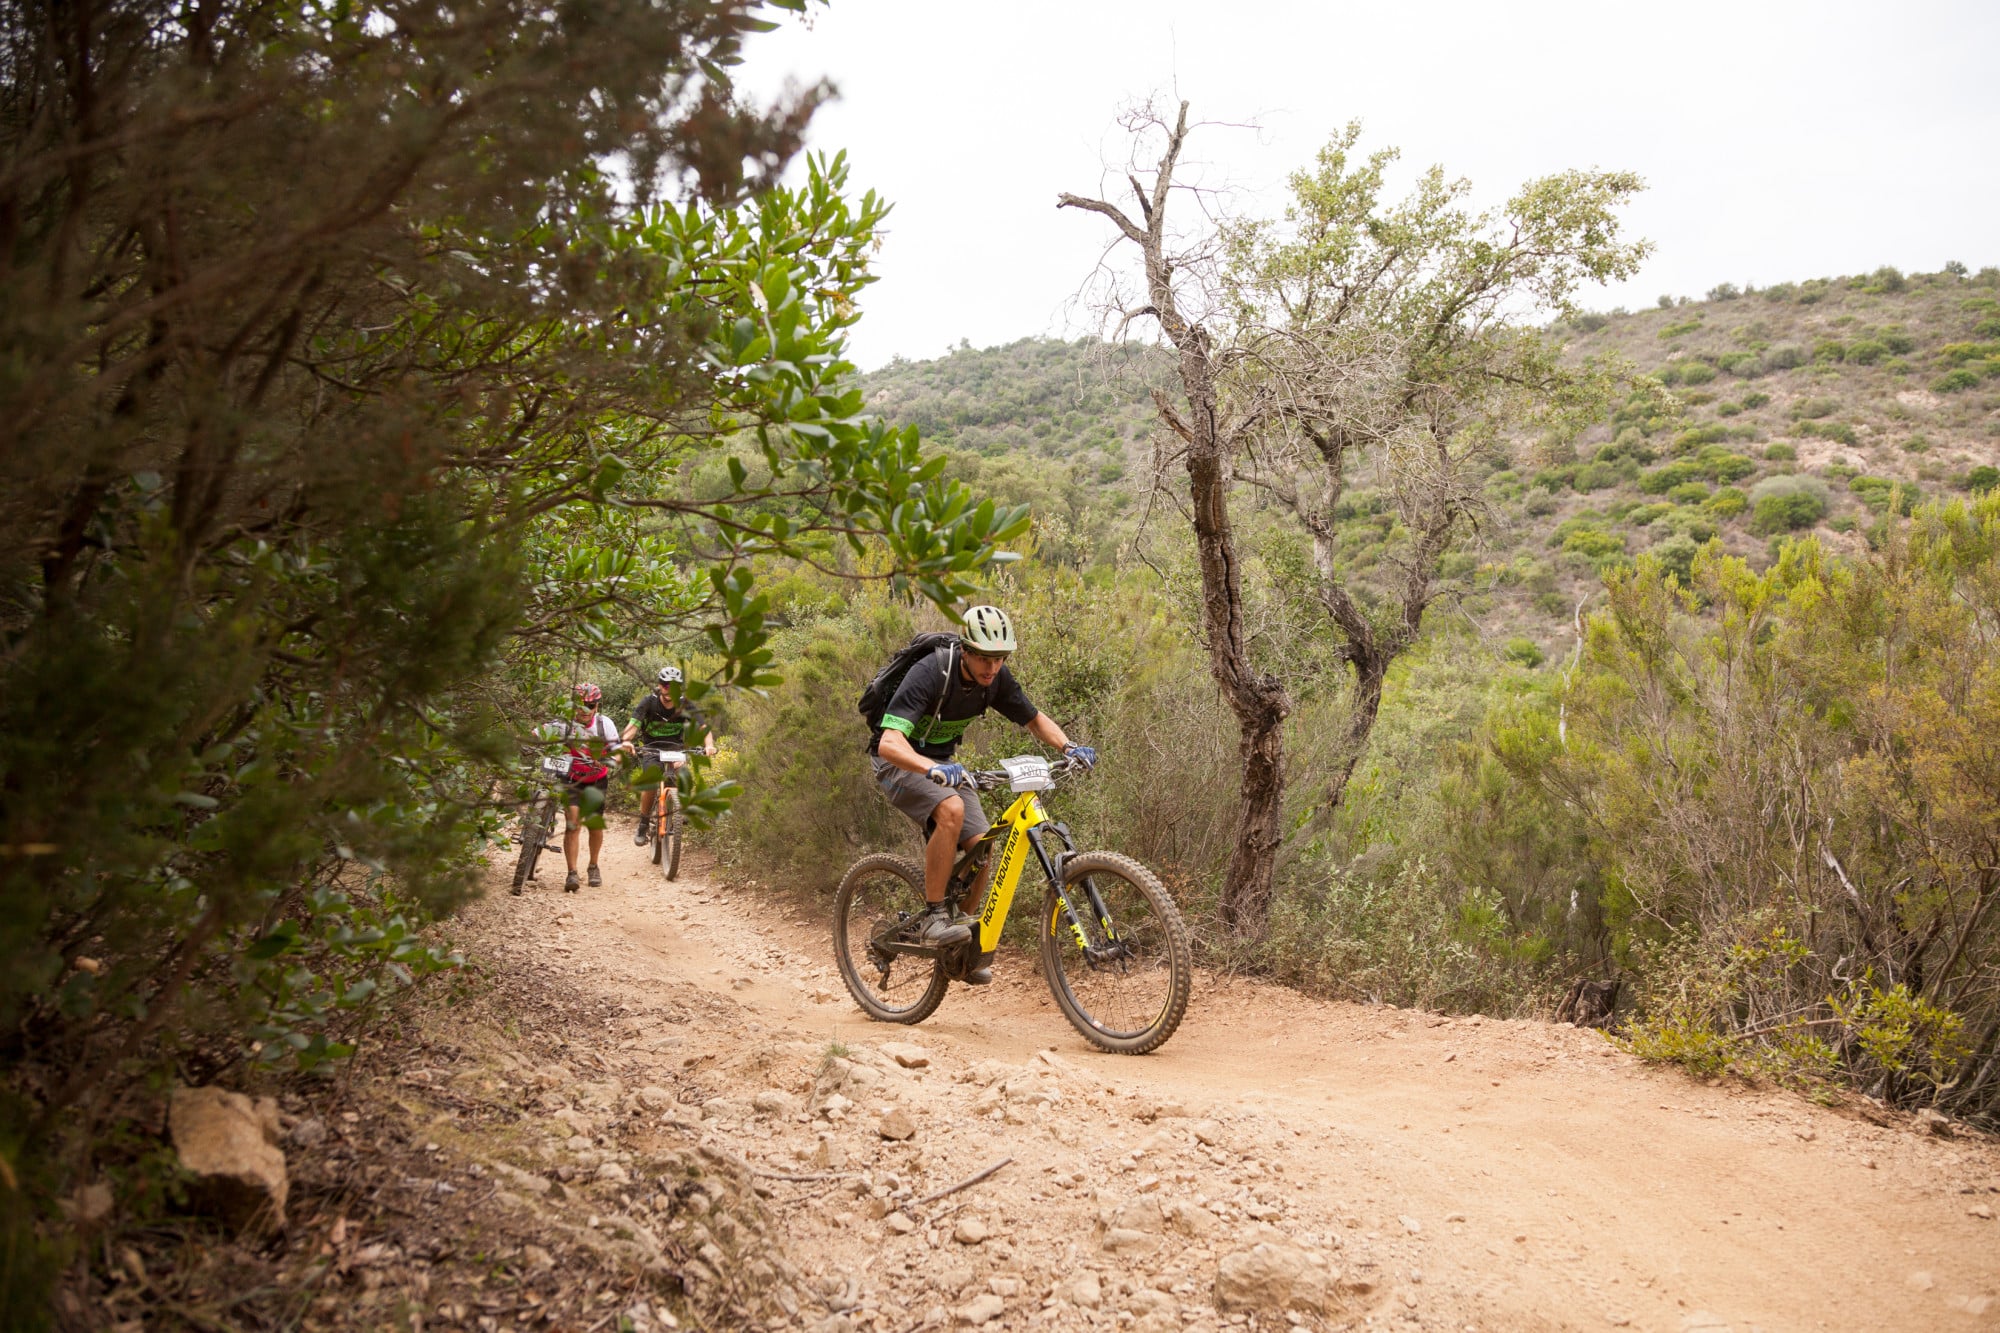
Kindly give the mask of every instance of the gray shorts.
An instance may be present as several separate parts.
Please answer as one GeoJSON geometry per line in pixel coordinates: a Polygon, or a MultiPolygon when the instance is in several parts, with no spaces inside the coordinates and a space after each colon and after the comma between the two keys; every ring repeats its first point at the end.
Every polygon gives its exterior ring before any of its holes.
{"type": "Polygon", "coordinates": [[[956,794],[964,805],[964,821],[959,841],[962,846],[985,834],[990,826],[976,792],[968,789],[951,789],[932,782],[927,777],[899,768],[878,757],[870,757],[878,788],[894,807],[908,816],[922,829],[940,803],[956,794]]]}

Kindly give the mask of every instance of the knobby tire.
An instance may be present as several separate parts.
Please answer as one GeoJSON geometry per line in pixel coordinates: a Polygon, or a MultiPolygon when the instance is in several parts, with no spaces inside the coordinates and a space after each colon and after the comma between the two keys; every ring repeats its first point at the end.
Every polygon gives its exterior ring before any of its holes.
{"type": "Polygon", "coordinates": [[[1064,895],[1084,926],[1090,945],[1103,950],[1109,943],[1091,908],[1083,883],[1093,879],[1105,900],[1112,927],[1131,956],[1095,962],[1084,956],[1059,909],[1053,889],[1044,894],[1040,928],[1042,968],[1058,1008],[1084,1038],[1107,1053],[1148,1054],[1167,1041],[1184,1017],[1192,989],[1192,953],[1187,929],[1172,898],[1151,871],[1127,856],[1099,851],[1071,855],[1063,863],[1064,895]]]}

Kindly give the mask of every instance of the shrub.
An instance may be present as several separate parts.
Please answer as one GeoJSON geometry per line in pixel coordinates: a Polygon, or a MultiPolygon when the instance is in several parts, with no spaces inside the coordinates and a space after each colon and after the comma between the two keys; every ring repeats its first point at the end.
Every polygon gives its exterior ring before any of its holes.
{"type": "Polygon", "coordinates": [[[1828,507],[1829,491],[1824,481],[1810,476],[1789,474],[1765,479],[1752,488],[1749,494],[1752,510],[1751,530],[1759,535],[1778,534],[1813,525],[1824,515],[1828,507]]]}
{"type": "Polygon", "coordinates": [[[1807,436],[1815,436],[1832,440],[1851,447],[1858,444],[1858,436],[1851,425],[1842,422],[1808,421],[1799,424],[1799,434],[1807,436]]]}
{"type": "Polygon", "coordinates": [[[1746,494],[1741,490],[1732,486],[1724,486],[1708,499],[1706,507],[1711,513],[1719,517],[1733,517],[1745,511],[1748,502],[1746,494]]]}
{"type": "Polygon", "coordinates": [[[1964,480],[1964,488],[1975,494],[1982,494],[2000,485],[2000,469],[1990,465],[1982,465],[1969,470],[1964,480]]]}
{"type": "Polygon", "coordinates": [[[1742,293],[1735,284],[1724,282],[1710,289],[1707,294],[1707,299],[1713,301],[1727,301],[1737,299],[1742,293]]]}
{"type": "Polygon", "coordinates": [[[1885,344],[1874,340],[1861,340],[1848,347],[1847,359],[1852,362],[1865,365],[1874,365],[1888,355],[1888,349],[1885,344]]]}
{"type": "Polygon", "coordinates": [[[1638,480],[1639,489],[1646,494],[1663,495],[1679,485],[1702,478],[1706,475],[1706,469],[1698,462],[1692,459],[1681,459],[1644,474],[1638,480]]]}
{"type": "Polygon", "coordinates": [[[1542,650],[1533,640],[1518,636],[1509,639],[1503,648],[1503,657],[1507,660],[1531,668],[1539,667],[1546,660],[1542,650]]]}
{"type": "Polygon", "coordinates": [[[1717,357],[1715,364],[1721,371],[1743,378],[1753,378],[1763,372],[1758,353],[1751,351],[1725,353],[1717,357]]]}
{"type": "Polygon", "coordinates": [[[1544,516],[1553,512],[1557,507],[1557,503],[1550,491],[1539,489],[1531,491],[1523,502],[1523,511],[1532,516],[1544,516]]]}
{"type": "Polygon", "coordinates": [[[1839,363],[1845,360],[1847,349],[1846,344],[1839,339],[1822,339],[1813,346],[1812,358],[1815,362],[1824,364],[1839,363]]]}
{"type": "Polygon", "coordinates": [[[1918,344],[1916,339],[1897,326],[1891,326],[1878,335],[1878,339],[1890,353],[1899,356],[1907,355],[1915,350],[1918,344]]]}
{"type": "Polygon", "coordinates": [[[1678,369],[1681,382],[1688,385],[1701,385],[1714,381],[1717,373],[1714,367],[1700,361],[1687,361],[1679,364],[1678,369]]]}
{"type": "Polygon", "coordinates": [[[1711,487],[1704,481],[1690,481],[1672,487],[1667,493],[1669,499],[1678,504],[1695,504],[1703,502],[1709,497],[1711,487]]]}
{"type": "Polygon", "coordinates": [[[1627,512],[1625,518],[1631,525],[1643,527],[1672,512],[1676,507],[1672,502],[1658,502],[1638,506],[1627,512]]]}
{"type": "Polygon", "coordinates": [[[1810,358],[1806,350],[1794,344],[1781,344],[1765,350],[1761,357],[1761,365],[1766,373],[1792,369],[1805,365],[1810,358]]]}
{"type": "Polygon", "coordinates": [[[1595,313],[1584,313],[1577,316],[1571,321],[1572,326],[1585,333],[1593,333],[1605,327],[1609,321],[1609,317],[1603,314],[1595,313]]]}
{"type": "Polygon", "coordinates": [[[1974,337],[1982,339],[2000,339],[2000,317],[1989,317],[1975,324],[1972,330],[1974,337]]]}
{"type": "Polygon", "coordinates": [[[1717,484],[1726,484],[1742,479],[1756,471],[1756,464],[1743,454],[1712,448],[1703,448],[1695,459],[1708,469],[1708,474],[1717,484]]]}
{"type": "Polygon", "coordinates": [[[1677,454],[1686,454],[1703,445],[1716,443],[1729,438],[1728,428],[1718,423],[1712,423],[1677,432],[1672,441],[1673,451],[1677,454]]]}
{"type": "Polygon", "coordinates": [[[1953,393],[1977,386],[1981,380],[1981,376],[1971,369],[1961,366],[1950,371],[1932,382],[1931,389],[1939,393],[1953,393]]]}
{"type": "Polygon", "coordinates": [[[1767,460],[1776,461],[1788,461],[1796,459],[1797,455],[1795,447],[1787,442],[1780,441],[1769,444],[1764,451],[1764,456],[1767,460]]]}
{"type": "Polygon", "coordinates": [[[1726,400],[1717,405],[1716,410],[1718,416],[1727,418],[1739,415],[1743,410],[1742,404],[1736,401],[1726,400]]]}
{"type": "Polygon", "coordinates": [[[1678,507],[1661,520],[1661,526],[1674,535],[1688,538],[1698,543],[1704,543],[1716,535],[1717,529],[1713,517],[1702,508],[1678,507]]]}
{"type": "Polygon", "coordinates": [[[1920,454],[1926,452],[1930,446],[1927,437],[1920,433],[1911,436],[1902,443],[1901,448],[1905,453],[1920,454]]]}
{"type": "Polygon", "coordinates": [[[1676,322],[1661,329],[1658,335],[1659,338],[1668,340],[1680,337],[1699,330],[1704,320],[1698,315],[1692,318],[1676,322]]]}
{"type": "Polygon", "coordinates": [[[1796,284],[1788,282],[1782,282],[1769,286],[1763,290],[1762,294],[1766,300],[1775,303],[1788,302],[1794,300],[1798,294],[1798,289],[1796,284]]]}
{"type": "Polygon", "coordinates": [[[1877,477],[1864,475],[1851,478],[1848,489],[1869,508],[1878,515],[1888,512],[1893,502],[1896,514],[1907,516],[1911,511],[1918,497],[1917,489],[1908,483],[1877,477]]]}
{"type": "Polygon", "coordinates": [[[1796,419],[1820,419],[1831,415],[1840,408],[1839,401],[1829,397],[1805,398],[1793,406],[1791,416],[1796,419]]]}
{"type": "Polygon", "coordinates": [[[1760,391],[1754,391],[1743,396],[1742,401],[1744,408],[1751,410],[1759,409],[1769,404],[1771,400],[1769,395],[1760,391]]]}
{"type": "Polygon", "coordinates": [[[1686,535],[1675,535],[1649,548],[1645,553],[1658,561],[1662,574],[1671,574],[1682,587],[1692,586],[1692,566],[1700,547],[1696,540],[1686,535]]]}
{"type": "Polygon", "coordinates": [[[1577,491],[1585,493],[1606,489],[1618,485],[1622,478],[1619,468],[1607,462],[1593,462],[1577,469],[1572,484],[1577,491]]]}
{"type": "Polygon", "coordinates": [[[1904,291],[1906,284],[1906,278],[1898,268],[1886,265],[1877,269],[1873,275],[1873,282],[1863,289],[1871,292],[1894,293],[1904,291]]]}

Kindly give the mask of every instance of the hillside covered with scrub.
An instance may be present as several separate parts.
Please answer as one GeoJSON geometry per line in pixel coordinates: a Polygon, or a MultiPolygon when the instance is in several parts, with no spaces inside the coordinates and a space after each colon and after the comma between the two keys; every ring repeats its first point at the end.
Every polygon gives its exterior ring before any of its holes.
{"type": "MultiPolygon", "coordinates": [[[[1550,1014],[1578,980],[1615,981],[1619,1023],[1642,1053],[1702,1069],[1851,1083],[1890,1101],[1988,1118],[2000,1108],[2000,761],[1990,748],[2000,715],[2000,271],[1813,281],[1582,318],[1545,331],[1573,358],[1621,359],[1625,378],[1572,441],[1516,437],[1484,460],[1483,513],[1437,563],[1441,586],[1411,650],[1389,672],[1377,722],[1337,802],[1326,795],[1355,708],[1355,673],[1320,609],[1308,543],[1241,474],[1233,490],[1250,660],[1286,690],[1284,835],[1267,923],[1248,937],[1221,914],[1240,766],[1237,727],[1208,670],[1184,481],[1170,468],[1156,488],[1153,387],[1173,394],[1172,366],[1156,353],[1039,339],[885,367],[866,378],[870,406],[947,451],[949,472],[986,499],[1034,505],[1035,530],[994,591],[1022,625],[1018,671],[1037,703],[1106,756],[1091,781],[1061,794],[1062,813],[1089,844],[1117,847],[1160,869],[1187,908],[1207,957],[1326,994],[1460,1012],[1550,1014]]],[[[855,854],[908,836],[868,783],[849,700],[910,630],[940,623],[853,585],[792,568],[773,584],[786,682],[730,717],[743,800],[723,830],[724,857],[780,881],[829,889],[855,854]]],[[[1410,541],[1380,460],[1364,460],[1332,516],[1337,561],[1369,616],[1392,615],[1410,541]]],[[[977,763],[1020,749],[1019,735],[991,720],[969,734],[977,763]]]]}
{"type": "MultiPolygon", "coordinates": [[[[1709,539],[1761,566],[1779,541],[1812,532],[1831,552],[1860,552],[1871,523],[1894,503],[1906,514],[1923,499],[1968,494],[1994,485],[2000,466],[2000,271],[1907,275],[1885,268],[1872,274],[1743,289],[1724,283],[1700,301],[1663,299],[1656,309],[1591,314],[1548,331],[1575,358],[1619,359],[1645,381],[1573,442],[1554,448],[1523,438],[1487,477],[1488,514],[1475,540],[1447,557],[1443,572],[1463,583],[1463,605],[1502,638],[1521,637],[1542,653],[1571,639],[1574,607],[1601,585],[1601,572],[1648,552],[1686,579],[1695,550],[1709,539]]],[[[870,406],[953,454],[952,470],[1006,500],[1035,504],[1043,555],[1081,566],[1129,560],[1153,473],[1151,388],[1172,383],[1166,358],[1137,349],[1029,338],[1000,348],[961,348],[935,361],[896,361],[866,378],[870,406]]],[[[1395,523],[1381,493],[1364,483],[1350,492],[1345,557],[1363,571],[1383,554],[1395,523]]]]}

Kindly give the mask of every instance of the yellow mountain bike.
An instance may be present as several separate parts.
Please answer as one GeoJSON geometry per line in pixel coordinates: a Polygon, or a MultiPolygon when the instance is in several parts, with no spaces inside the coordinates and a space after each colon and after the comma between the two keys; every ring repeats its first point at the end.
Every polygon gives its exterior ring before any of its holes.
{"type": "Polygon", "coordinates": [[[1006,786],[1017,796],[984,836],[961,854],[952,872],[948,901],[959,902],[977,882],[996,846],[1000,854],[968,941],[942,946],[926,945],[919,936],[925,905],[921,865],[887,852],[863,857],[848,870],[837,893],[832,927],[837,965],[853,998],[875,1020],[919,1024],[938,1008],[950,983],[991,962],[1030,853],[1048,880],[1037,925],[1041,968],[1058,1007],[1086,1040],[1111,1053],[1143,1054],[1159,1048],[1175,1031],[1189,1003],[1192,977],[1191,946],[1178,909],[1156,877],[1138,862],[1113,852],[1077,852],[1067,826],[1048,818],[1038,796],[1083,767],[1073,760],[1050,761],[1031,756],[1004,760],[1002,769],[969,773],[965,784],[983,791],[1006,786]]]}

